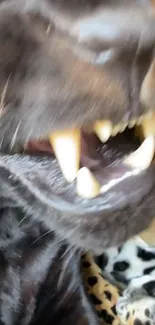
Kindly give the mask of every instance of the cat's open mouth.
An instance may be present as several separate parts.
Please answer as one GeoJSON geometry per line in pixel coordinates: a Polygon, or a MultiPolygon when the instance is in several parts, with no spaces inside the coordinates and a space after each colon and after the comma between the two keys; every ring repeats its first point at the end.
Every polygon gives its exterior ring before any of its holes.
{"type": "Polygon", "coordinates": [[[98,121],[92,126],[80,130],[76,129],[58,131],[52,134],[48,140],[42,140],[38,141],[32,140],[28,142],[25,149],[31,155],[42,155],[56,156],[63,175],[67,182],[75,184],[77,194],[85,199],[90,199],[102,195],[113,187],[125,180],[130,179],[140,174],[148,168],[152,163],[154,157],[155,143],[154,132],[155,134],[155,116],[151,113],[133,121],[128,124],[121,124],[114,127],[110,121],[98,121]]]}

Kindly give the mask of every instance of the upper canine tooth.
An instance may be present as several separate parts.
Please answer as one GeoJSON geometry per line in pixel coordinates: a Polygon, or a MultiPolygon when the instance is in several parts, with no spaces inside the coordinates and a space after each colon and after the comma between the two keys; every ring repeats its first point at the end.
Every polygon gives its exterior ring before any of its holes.
{"type": "Polygon", "coordinates": [[[68,182],[72,182],[76,178],[78,169],[79,169],[80,160],[80,156],[81,144],[80,137],[81,137],[79,129],[74,129],[70,130],[63,130],[55,132],[50,136],[50,142],[52,146],[64,176],[68,182]]]}
{"type": "Polygon", "coordinates": [[[130,167],[142,170],[148,168],[151,163],[154,156],[155,146],[155,140],[154,136],[150,136],[146,138],[138,149],[134,152],[128,156],[129,157],[125,159],[124,163],[130,167]]]}
{"type": "Polygon", "coordinates": [[[102,142],[106,142],[108,140],[111,135],[112,129],[112,123],[108,120],[104,120],[100,121],[96,121],[94,126],[94,130],[97,135],[102,142]]]}
{"type": "Polygon", "coordinates": [[[100,192],[100,185],[88,168],[84,167],[80,169],[77,174],[77,194],[82,197],[88,199],[90,199],[96,197],[100,192]]]}
{"type": "Polygon", "coordinates": [[[143,123],[141,124],[144,135],[144,137],[151,136],[151,135],[155,135],[155,114],[151,114],[150,116],[143,118],[145,119],[141,122],[143,123]]]}

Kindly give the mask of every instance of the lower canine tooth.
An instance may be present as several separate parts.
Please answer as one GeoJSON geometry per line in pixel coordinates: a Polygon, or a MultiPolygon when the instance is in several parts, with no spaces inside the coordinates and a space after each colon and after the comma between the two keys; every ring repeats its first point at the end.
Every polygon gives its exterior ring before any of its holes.
{"type": "Polygon", "coordinates": [[[155,140],[154,136],[150,136],[146,138],[141,145],[136,151],[129,155],[129,157],[125,159],[124,163],[130,167],[142,170],[148,168],[151,163],[154,156],[155,146],[155,140]]]}
{"type": "Polygon", "coordinates": [[[90,199],[96,197],[100,192],[100,185],[88,168],[84,167],[80,169],[77,174],[77,194],[82,197],[88,199],[90,199]]]}
{"type": "Polygon", "coordinates": [[[64,176],[68,182],[72,182],[76,178],[78,169],[79,169],[81,142],[80,141],[80,130],[78,129],[75,129],[71,130],[57,131],[50,136],[50,142],[52,146],[64,176]]]}
{"type": "Polygon", "coordinates": [[[106,142],[109,138],[111,136],[112,128],[112,124],[111,122],[107,120],[102,120],[104,121],[97,121],[94,126],[94,130],[97,135],[102,142],[106,142]]]}

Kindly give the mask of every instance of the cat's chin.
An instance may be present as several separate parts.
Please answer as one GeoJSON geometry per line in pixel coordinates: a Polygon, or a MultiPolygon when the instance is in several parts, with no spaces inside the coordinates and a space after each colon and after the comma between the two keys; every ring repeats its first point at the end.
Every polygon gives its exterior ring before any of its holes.
{"type": "Polygon", "coordinates": [[[84,199],[77,195],[75,183],[69,184],[63,177],[56,159],[49,157],[26,155],[0,156],[1,180],[2,187],[1,198],[3,195],[3,204],[7,204],[10,199],[10,204],[21,206],[29,215],[40,220],[62,237],[68,239],[70,243],[78,246],[83,249],[90,249],[99,254],[104,247],[108,247],[118,245],[147,227],[154,216],[155,204],[154,198],[155,194],[155,173],[153,165],[133,177],[126,178],[102,194],[92,199],[84,199]],[[3,180],[7,185],[3,186],[3,180]]]}

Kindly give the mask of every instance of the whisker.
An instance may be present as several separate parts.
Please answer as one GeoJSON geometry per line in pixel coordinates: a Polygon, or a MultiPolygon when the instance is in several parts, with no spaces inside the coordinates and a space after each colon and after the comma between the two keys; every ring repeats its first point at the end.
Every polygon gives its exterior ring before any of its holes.
{"type": "Polygon", "coordinates": [[[75,229],[76,231],[79,227],[79,225],[78,225],[69,232],[68,233],[68,237],[72,235],[73,233],[74,235],[75,229]]]}
{"type": "MultiPolygon", "coordinates": [[[[25,144],[27,144],[31,138],[31,135],[33,131],[32,129],[29,133],[25,142],[25,144]]],[[[23,152],[24,154],[26,151],[26,149],[24,145],[23,152]]]]}
{"type": "Polygon", "coordinates": [[[18,226],[20,226],[23,221],[28,217],[29,217],[29,215],[25,215],[27,216],[24,216],[20,222],[19,221],[18,226]]]}
{"type": "Polygon", "coordinates": [[[38,238],[34,241],[33,241],[31,245],[35,244],[35,243],[44,237],[51,232],[53,232],[53,230],[49,229],[51,230],[49,230],[38,238]]]}
{"type": "Polygon", "coordinates": [[[11,75],[8,77],[8,78],[3,90],[1,95],[0,106],[0,115],[2,115],[2,112],[4,108],[4,103],[6,95],[8,88],[11,75]]]}
{"type": "MultiPolygon", "coordinates": [[[[74,250],[72,251],[71,251],[69,256],[64,263],[64,266],[60,274],[57,286],[59,289],[62,283],[63,279],[64,278],[67,267],[70,261],[77,250],[77,249],[78,248],[73,245],[72,245],[68,247],[61,257],[62,258],[72,249],[74,250]]],[[[70,231],[69,236],[73,234],[79,227],[79,226],[78,224],[75,228],[70,231]]]]}
{"type": "Polygon", "coordinates": [[[68,252],[75,246],[72,245],[68,247],[62,255],[61,258],[62,260],[68,252]]]}
{"type": "Polygon", "coordinates": [[[64,264],[61,272],[60,273],[60,274],[57,285],[58,290],[60,288],[64,277],[68,266],[75,253],[77,250],[77,248],[76,247],[72,246],[70,246],[70,250],[72,248],[73,250],[73,252],[72,250],[68,258],[68,260],[67,258],[64,264]],[[73,248],[74,247],[74,249],[73,248]]]}
{"type": "MultiPolygon", "coordinates": [[[[6,122],[4,126],[3,124],[2,132],[3,130],[3,135],[2,133],[1,138],[0,147],[2,147],[2,145],[6,137],[6,133],[8,133],[8,128],[10,128],[11,124],[11,120],[8,120],[7,124],[6,122]]],[[[1,119],[0,121],[0,129],[1,127],[1,119]]]]}
{"type": "Polygon", "coordinates": [[[10,148],[12,150],[16,140],[20,125],[21,125],[21,120],[20,120],[16,128],[13,136],[11,141],[10,148]]]}

